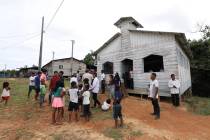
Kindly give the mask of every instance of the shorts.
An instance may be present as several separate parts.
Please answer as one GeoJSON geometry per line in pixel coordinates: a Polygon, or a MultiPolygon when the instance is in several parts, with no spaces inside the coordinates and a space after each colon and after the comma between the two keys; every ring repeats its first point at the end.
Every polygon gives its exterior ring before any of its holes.
{"type": "Polygon", "coordinates": [[[90,116],[90,104],[86,105],[83,105],[83,112],[84,110],[83,115],[86,116],[90,116]]]}
{"type": "Polygon", "coordinates": [[[78,111],[79,107],[78,103],[70,102],[69,101],[68,111],[78,111]]]}
{"type": "Polygon", "coordinates": [[[113,115],[114,120],[115,119],[122,118],[122,113],[120,112],[114,112],[113,115]]]}
{"type": "Polygon", "coordinates": [[[11,96],[2,96],[2,100],[8,100],[10,97],[11,96]]]}

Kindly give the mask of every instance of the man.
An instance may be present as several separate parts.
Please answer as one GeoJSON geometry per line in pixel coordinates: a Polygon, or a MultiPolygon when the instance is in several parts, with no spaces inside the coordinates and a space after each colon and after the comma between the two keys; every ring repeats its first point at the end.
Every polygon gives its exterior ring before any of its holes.
{"type": "Polygon", "coordinates": [[[100,108],[101,106],[101,104],[98,99],[97,96],[99,92],[99,88],[100,84],[99,83],[99,79],[97,78],[97,74],[95,73],[93,74],[94,78],[92,85],[90,89],[92,91],[92,95],[94,102],[94,106],[93,106],[95,109],[96,105],[97,103],[100,108]]]}
{"type": "Polygon", "coordinates": [[[160,119],[160,109],[158,101],[158,97],[159,83],[157,79],[156,78],[156,73],[152,73],[151,75],[151,79],[149,87],[149,98],[151,99],[153,107],[154,112],[152,113],[151,114],[151,115],[155,115],[155,119],[160,119]]]}
{"type": "Polygon", "coordinates": [[[83,83],[85,79],[85,82],[88,78],[88,82],[90,86],[91,84],[93,79],[93,75],[92,75],[90,70],[86,70],[85,73],[85,75],[84,73],[82,79],[83,83]]]}
{"type": "Polygon", "coordinates": [[[73,82],[75,82],[78,87],[78,81],[75,73],[74,76],[73,74],[70,80],[70,84],[73,82]]]}
{"type": "Polygon", "coordinates": [[[101,72],[101,79],[100,77],[101,83],[101,91],[103,95],[105,92],[105,75],[103,69],[101,72]]]}
{"type": "Polygon", "coordinates": [[[59,74],[61,85],[61,87],[64,87],[65,83],[64,85],[64,77],[63,76],[64,72],[62,71],[60,71],[59,74]]]}
{"type": "Polygon", "coordinates": [[[30,93],[31,95],[32,90],[35,90],[35,74],[36,73],[32,72],[30,77],[29,80],[29,85],[28,98],[30,98],[30,93]]]}
{"type": "Polygon", "coordinates": [[[175,74],[171,74],[171,80],[169,80],[168,85],[168,86],[170,89],[170,91],[172,99],[172,104],[176,107],[178,107],[180,104],[179,97],[180,81],[175,79],[175,74]]]}
{"type": "Polygon", "coordinates": [[[46,84],[47,79],[46,75],[47,71],[44,69],[43,68],[41,75],[40,80],[44,82],[45,86],[46,84]]]}
{"type": "Polygon", "coordinates": [[[35,89],[36,93],[35,96],[35,100],[38,100],[38,98],[40,90],[40,80],[41,82],[40,78],[42,73],[40,72],[38,72],[36,76],[34,82],[35,80],[35,89]]]}
{"type": "Polygon", "coordinates": [[[51,104],[53,92],[56,86],[57,81],[61,80],[60,79],[59,75],[57,71],[55,71],[53,76],[50,81],[49,90],[50,94],[49,95],[49,104],[51,104]]]}

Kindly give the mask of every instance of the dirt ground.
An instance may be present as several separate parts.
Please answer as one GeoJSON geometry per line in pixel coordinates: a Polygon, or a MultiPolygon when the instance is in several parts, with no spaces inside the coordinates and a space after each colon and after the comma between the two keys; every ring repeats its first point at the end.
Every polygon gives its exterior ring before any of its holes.
{"type": "MultiPolygon", "coordinates": [[[[150,115],[152,109],[150,101],[146,100],[141,100],[135,97],[129,97],[122,100],[123,112],[125,124],[123,128],[113,129],[114,123],[111,117],[111,111],[107,113],[102,112],[98,109],[92,110],[93,116],[90,122],[84,122],[82,117],[78,123],[74,122],[70,123],[72,124],[67,123],[67,110],[65,113],[65,119],[63,125],[56,126],[50,125],[51,117],[51,108],[46,103],[43,108],[39,108],[37,103],[32,99],[27,102],[26,106],[22,107],[16,107],[11,108],[7,107],[0,112],[4,111],[4,115],[0,115],[0,139],[5,140],[13,140],[17,139],[24,140],[79,140],[87,139],[94,140],[118,139],[135,140],[206,140],[210,140],[210,116],[207,117],[205,116],[196,115],[186,111],[185,107],[182,105],[181,107],[177,108],[172,107],[169,103],[162,102],[160,103],[161,109],[161,120],[154,120],[153,116],[150,115]]],[[[100,98],[102,100],[106,98],[102,94],[100,98]]]]}

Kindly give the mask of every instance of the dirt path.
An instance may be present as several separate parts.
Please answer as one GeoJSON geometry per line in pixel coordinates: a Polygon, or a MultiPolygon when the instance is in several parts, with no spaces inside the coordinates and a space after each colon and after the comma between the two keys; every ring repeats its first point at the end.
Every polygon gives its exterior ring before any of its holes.
{"type": "MultiPolygon", "coordinates": [[[[5,109],[6,113],[2,117],[0,114],[0,139],[5,140],[10,140],[17,139],[26,140],[30,139],[35,140],[67,140],[71,139],[78,140],[84,140],[88,139],[93,140],[109,140],[110,135],[116,139],[141,140],[151,140],[149,139],[158,140],[175,140],[173,139],[182,140],[209,140],[210,134],[210,117],[206,117],[197,115],[187,112],[183,106],[179,108],[173,108],[170,104],[161,102],[161,120],[155,120],[150,114],[151,110],[152,110],[150,101],[144,100],[140,100],[134,97],[129,97],[122,101],[125,124],[124,128],[119,129],[117,130],[113,129],[114,122],[111,117],[111,111],[105,114],[99,110],[95,110],[92,118],[90,122],[86,123],[81,119],[81,121],[77,123],[73,123],[69,124],[65,122],[63,125],[57,126],[50,125],[51,109],[47,104],[43,109],[39,109],[36,103],[32,103],[25,107],[16,109],[18,113],[14,116],[12,109],[5,109]]],[[[105,97],[101,97],[102,100],[105,97]]]]}

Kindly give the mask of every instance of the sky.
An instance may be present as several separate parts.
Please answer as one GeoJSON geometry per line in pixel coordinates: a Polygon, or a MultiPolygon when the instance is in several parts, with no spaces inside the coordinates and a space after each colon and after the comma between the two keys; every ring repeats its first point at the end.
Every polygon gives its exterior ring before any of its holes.
{"type": "Polygon", "coordinates": [[[181,32],[185,33],[188,39],[199,39],[202,34],[194,32],[198,31],[198,24],[203,25],[210,25],[209,10],[210,0],[64,0],[64,2],[51,24],[46,28],[49,22],[62,0],[0,0],[0,70],[2,70],[6,67],[8,69],[14,69],[26,66],[38,65],[39,50],[40,44],[41,20],[42,16],[45,16],[44,31],[45,29],[43,44],[43,59],[42,66],[52,60],[52,52],[55,51],[55,59],[70,57],[71,55],[71,40],[75,40],[74,49],[74,57],[78,59],[83,59],[87,53],[91,50],[95,51],[117,32],[121,32],[116,26],[112,25],[121,17],[131,16],[144,26],[144,30],[166,31],[181,32]]]}

